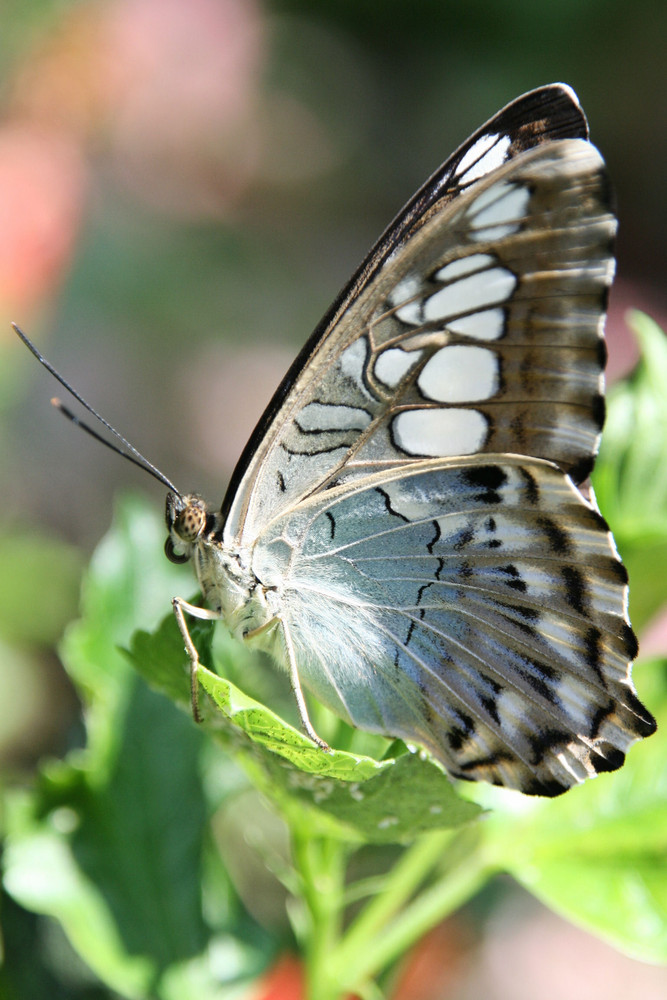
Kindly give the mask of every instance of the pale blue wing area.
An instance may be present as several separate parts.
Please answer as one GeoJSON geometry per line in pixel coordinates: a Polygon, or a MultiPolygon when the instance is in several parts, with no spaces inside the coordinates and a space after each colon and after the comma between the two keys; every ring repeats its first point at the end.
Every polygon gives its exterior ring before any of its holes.
{"type": "Polygon", "coordinates": [[[654,721],[637,699],[628,672],[637,646],[626,616],[626,576],[604,521],[555,465],[513,456],[488,456],[416,465],[407,471],[374,475],[302,504],[264,531],[253,552],[253,571],[266,588],[275,587],[277,614],[293,640],[300,680],[325,704],[360,727],[425,746],[454,776],[492,781],[530,793],[554,795],[598,772],[619,768],[630,743],[654,730],[654,721]]]}

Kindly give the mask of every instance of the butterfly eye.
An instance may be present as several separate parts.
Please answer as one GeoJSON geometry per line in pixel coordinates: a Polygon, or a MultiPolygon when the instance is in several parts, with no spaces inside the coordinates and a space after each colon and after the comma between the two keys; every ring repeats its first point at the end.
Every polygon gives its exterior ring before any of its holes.
{"type": "Polygon", "coordinates": [[[182,564],[188,562],[190,557],[188,554],[179,554],[175,551],[172,540],[169,536],[165,543],[165,554],[169,561],[175,564],[182,564]]]}
{"type": "Polygon", "coordinates": [[[176,518],[173,526],[176,533],[180,538],[187,542],[195,542],[203,531],[206,521],[206,509],[204,503],[197,497],[187,498],[186,505],[176,518]]]}

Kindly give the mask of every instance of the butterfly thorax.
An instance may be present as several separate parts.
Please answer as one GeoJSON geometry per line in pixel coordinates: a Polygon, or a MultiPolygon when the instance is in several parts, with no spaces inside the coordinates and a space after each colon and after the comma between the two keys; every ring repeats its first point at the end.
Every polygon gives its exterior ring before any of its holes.
{"type": "Polygon", "coordinates": [[[165,546],[165,552],[171,561],[180,563],[192,560],[206,604],[223,617],[233,634],[242,637],[270,621],[275,615],[267,603],[265,590],[250,566],[250,551],[240,546],[231,546],[222,541],[223,518],[220,512],[210,509],[204,500],[196,494],[181,496],[169,492],[166,503],[166,522],[169,534],[165,546]]]}

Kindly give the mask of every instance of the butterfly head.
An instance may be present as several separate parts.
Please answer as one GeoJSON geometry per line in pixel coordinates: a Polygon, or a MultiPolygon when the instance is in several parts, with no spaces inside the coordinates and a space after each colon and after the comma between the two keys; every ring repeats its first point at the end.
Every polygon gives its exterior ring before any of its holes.
{"type": "Polygon", "coordinates": [[[165,544],[165,552],[169,560],[175,563],[183,563],[188,561],[192,555],[194,547],[206,531],[209,514],[205,501],[196,494],[182,496],[173,492],[168,492],[166,500],[165,518],[169,534],[165,544]]]}

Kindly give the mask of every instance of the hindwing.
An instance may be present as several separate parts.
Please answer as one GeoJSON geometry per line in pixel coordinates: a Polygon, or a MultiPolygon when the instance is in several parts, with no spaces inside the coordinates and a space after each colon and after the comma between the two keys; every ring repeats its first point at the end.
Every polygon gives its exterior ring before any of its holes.
{"type": "Polygon", "coordinates": [[[654,731],[655,722],[636,697],[628,674],[637,643],[625,617],[627,578],[603,519],[556,466],[540,461],[507,456],[477,457],[416,464],[408,470],[382,472],[315,497],[280,517],[265,531],[253,554],[253,571],[266,586],[280,587],[281,619],[294,644],[301,680],[322,702],[360,728],[396,736],[428,748],[453,776],[501,784],[531,794],[556,795],[593,774],[620,768],[631,742],[654,731]]]}

